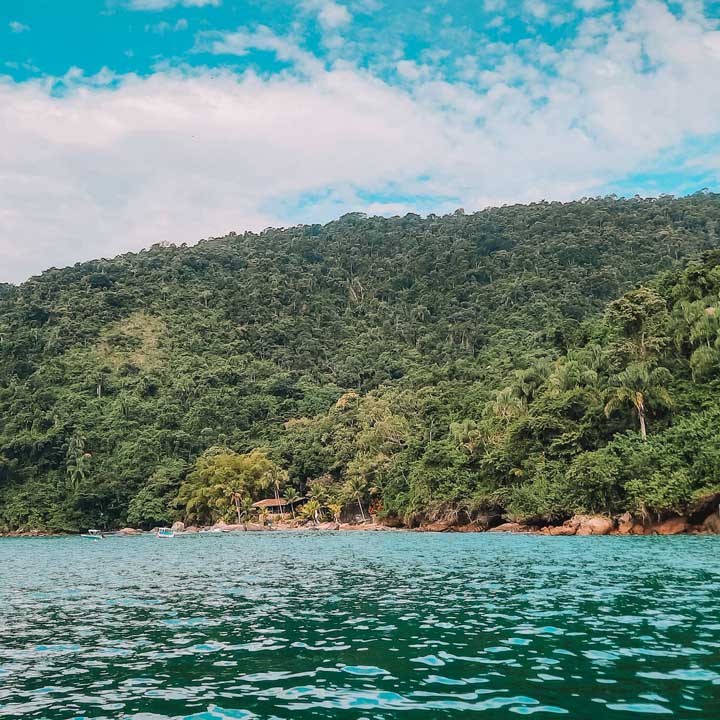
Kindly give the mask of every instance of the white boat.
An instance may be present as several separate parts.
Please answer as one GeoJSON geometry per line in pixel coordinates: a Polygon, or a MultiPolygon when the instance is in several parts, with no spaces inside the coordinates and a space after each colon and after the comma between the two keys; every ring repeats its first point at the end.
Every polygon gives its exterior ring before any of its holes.
{"type": "Polygon", "coordinates": [[[161,528],[157,531],[156,538],[163,538],[167,539],[174,538],[175,533],[172,529],[168,528],[161,528]]]}
{"type": "Polygon", "coordinates": [[[95,541],[104,539],[103,532],[96,529],[89,529],[86,533],[82,533],[80,537],[86,539],[96,540],[95,541]]]}

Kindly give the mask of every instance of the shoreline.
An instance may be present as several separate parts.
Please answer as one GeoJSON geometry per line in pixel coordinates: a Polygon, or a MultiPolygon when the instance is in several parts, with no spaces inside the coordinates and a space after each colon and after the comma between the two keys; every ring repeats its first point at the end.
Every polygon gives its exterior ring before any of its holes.
{"type": "MultiPolygon", "coordinates": [[[[712,535],[720,535],[720,512],[713,512],[700,521],[683,516],[670,517],[653,523],[641,521],[627,513],[618,517],[599,515],[577,515],[560,525],[535,526],[527,524],[508,522],[490,526],[475,522],[463,524],[447,521],[438,521],[414,527],[385,524],[381,522],[351,523],[326,522],[315,524],[302,524],[291,521],[282,521],[265,526],[258,523],[228,524],[221,521],[212,526],[187,526],[178,521],[173,526],[176,536],[182,536],[254,532],[385,532],[436,533],[503,533],[552,537],[620,535],[625,536],[712,535]]],[[[79,533],[19,529],[14,531],[0,532],[0,538],[25,537],[77,537],[79,533]]],[[[127,527],[105,532],[104,536],[119,537],[148,536],[157,534],[158,527],[148,530],[127,527]]]]}

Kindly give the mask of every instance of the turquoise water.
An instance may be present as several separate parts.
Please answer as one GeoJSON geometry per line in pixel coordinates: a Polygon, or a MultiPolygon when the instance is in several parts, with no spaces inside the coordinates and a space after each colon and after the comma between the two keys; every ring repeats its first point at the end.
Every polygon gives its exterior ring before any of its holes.
{"type": "Polygon", "coordinates": [[[572,718],[635,718],[662,714],[711,720],[720,717],[720,537],[627,538],[621,537],[555,538],[483,534],[453,535],[395,533],[250,533],[218,536],[114,538],[96,542],[73,538],[0,540],[0,717],[61,719],[80,718],[136,720],[262,718],[449,718],[460,717],[509,718],[519,715],[566,715],[572,718]]]}

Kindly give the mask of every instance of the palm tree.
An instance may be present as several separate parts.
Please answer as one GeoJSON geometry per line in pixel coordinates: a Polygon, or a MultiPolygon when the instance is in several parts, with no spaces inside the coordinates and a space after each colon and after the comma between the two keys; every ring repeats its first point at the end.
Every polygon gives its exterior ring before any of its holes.
{"type": "Polygon", "coordinates": [[[280,496],[281,482],[284,486],[288,479],[288,475],[287,471],[277,468],[273,468],[270,473],[270,481],[273,487],[275,498],[281,509],[281,519],[284,520],[284,513],[282,510],[283,505],[280,505],[281,500],[280,496]]]}
{"type": "Polygon", "coordinates": [[[672,400],[665,384],[672,378],[670,373],[665,367],[657,367],[652,369],[645,363],[633,363],[615,377],[615,384],[612,393],[605,406],[605,413],[608,418],[616,410],[628,404],[632,405],[638,417],[641,436],[643,440],[647,440],[646,416],[648,407],[659,406],[671,407],[672,400]]]}
{"type": "Polygon", "coordinates": [[[525,414],[527,409],[525,403],[516,393],[514,387],[508,387],[498,390],[495,394],[495,399],[486,405],[486,412],[500,418],[506,422],[525,414]]]}
{"type": "Polygon", "coordinates": [[[245,495],[242,501],[241,508],[242,506],[243,527],[247,532],[247,522],[250,518],[250,516],[254,510],[253,501],[251,497],[245,495]]]}
{"type": "Polygon", "coordinates": [[[299,495],[294,489],[287,493],[286,494],[286,503],[290,506],[292,514],[293,519],[296,519],[295,505],[303,499],[303,496],[299,495]]]}
{"type": "Polygon", "coordinates": [[[319,522],[319,514],[321,510],[321,505],[319,501],[315,498],[311,498],[303,507],[301,512],[303,517],[308,518],[312,518],[317,526],[319,522]]]}
{"type": "Polygon", "coordinates": [[[362,475],[353,475],[345,482],[345,491],[348,496],[357,501],[358,506],[360,510],[363,522],[365,522],[366,518],[361,499],[367,490],[367,481],[362,475]]]}
{"type": "Polygon", "coordinates": [[[334,521],[339,524],[340,522],[340,517],[343,507],[342,503],[338,502],[333,502],[328,505],[329,510],[333,516],[334,521]]]}
{"type": "Polygon", "coordinates": [[[241,509],[241,502],[246,496],[243,488],[241,489],[238,485],[233,485],[230,490],[230,497],[231,501],[234,505],[236,511],[238,524],[242,524],[241,509]]]}
{"type": "Polygon", "coordinates": [[[70,439],[66,456],[66,472],[70,486],[73,491],[77,491],[79,485],[87,476],[87,471],[86,466],[91,456],[90,453],[85,453],[85,448],[86,438],[77,430],[70,439]]]}

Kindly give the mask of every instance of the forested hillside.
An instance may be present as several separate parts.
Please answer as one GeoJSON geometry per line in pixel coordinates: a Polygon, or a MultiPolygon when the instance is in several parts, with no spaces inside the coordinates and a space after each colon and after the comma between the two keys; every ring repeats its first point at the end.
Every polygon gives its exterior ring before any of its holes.
{"type": "Polygon", "coordinates": [[[698,194],[684,199],[601,199],[507,207],[444,217],[367,218],[353,213],[331,223],[208,239],[194,246],[156,245],[148,251],[51,270],[16,287],[0,284],[0,528],[33,527],[53,529],[163,523],[178,517],[210,522],[263,492],[263,476],[287,495],[311,494],[313,512],[323,513],[351,501],[411,524],[443,515],[503,514],[513,517],[563,518],[577,511],[658,513],[681,510],[698,497],[720,489],[719,312],[720,294],[720,195],[698,194]],[[256,461],[256,477],[239,488],[231,475],[256,461]]]}

